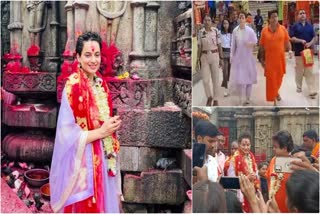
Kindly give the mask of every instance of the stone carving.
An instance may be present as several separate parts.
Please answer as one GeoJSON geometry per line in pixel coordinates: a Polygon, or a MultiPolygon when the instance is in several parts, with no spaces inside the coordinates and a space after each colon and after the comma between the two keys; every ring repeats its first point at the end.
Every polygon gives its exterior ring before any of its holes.
{"type": "Polygon", "coordinates": [[[106,1],[101,1],[97,2],[97,6],[99,13],[105,17],[106,18],[110,19],[114,19],[119,17],[123,15],[126,9],[127,5],[127,1],[123,1],[117,2],[105,0],[106,1]],[[118,7],[119,7],[120,4],[121,6],[119,10],[120,11],[108,11],[109,9],[114,10],[118,7]]]}
{"type": "Polygon", "coordinates": [[[150,103],[150,89],[151,85],[150,82],[143,80],[139,80],[135,81],[131,80],[107,80],[111,96],[112,96],[113,103],[113,107],[116,108],[143,108],[150,103]]]}
{"type": "Polygon", "coordinates": [[[100,33],[103,40],[104,40],[108,43],[115,42],[117,37],[119,25],[120,23],[120,18],[124,13],[126,10],[127,5],[127,1],[112,1],[107,0],[103,1],[98,1],[97,4],[97,8],[102,17],[100,18],[101,24],[101,33],[100,33]]]}
{"type": "Polygon", "coordinates": [[[258,144],[263,147],[268,145],[271,141],[271,134],[272,136],[271,130],[271,126],[272,125],[262,124],[258,126],[255,131],[255,143],[258,144]]]}
{"type": "Polygon", "coordinates": [[[3,76],[3,83],[4,89],[10,92],[18,93],[21,92],[55,92],[56,90],[56,74],[52,73],[45,72],[23,73],[14,73],[6,72],[3,76]]]}
{"type": "Polygon", "coordinates": [[[8,25],[8,29],[10,32],[10,53],[13,54],[21,54],[21,44],[23,23],[21,21],[21,1],[10,1],[10,24],[8,25]]]}
{"type": "Polygon", "coordinates": [[[192,91],[191,82],[186,80],[179,79],[175,79],[174,82],[173,88],[174,100],[177,105],[182,108],[183,112],[186,114],[190,117],[191,117],[191,107],[192,103],[191,96],[192,91]]]}
{"type": "Polygon", "coordinates": [[[32,34],[30,35],[31,39],[31,43],[32,45],[36,45],[40,47],[41,32],[46,28],[48,12],[48,10],[46,6],[46,1],[31,1],[27,0],[27,8],[29,12],[29,22],[28,31],[32,34]]]}
{"type": "Polygon", "coordinates": [[[10,36],[8,28],[7,28],[9,24],[10,18],[10,2],[8,1],[1,1],[1,40],[1,55],[3,56],[4,53],[8,53],[10,50],[10,36]]]}
{"type": "MultiPolygon", "coordinates": [[[[191,45],[192,47],[191,40],[191,21],[192,9],[187,10],[187,11],[175,18],[174,22],[176,30],[176,39],[172,40],[172,65],[177,66],[178,71],[179,70],[184,69],[184,71],[186,66],[189,71],[189,73],[191,73],[191,45]]],[[[188,74],[189,77],[191,75],[189,74],[188,74]]]]}
{"type": "Polygon", "coordinates": [[[158,78],[160,75],[160,66],[157,60],[159,53],[157,49],[158,40],[157,36],[158,26],[158,9],[160,8],[160,4],[154,1],[132,1],[131,5],[133,9],[133,26],[134,32],[132,36],[133,40],[132,43],[132,51],[129,55],[131,60],[130,65],[130,69],[136,68],[137,76],[144,78],[158,78]]]}

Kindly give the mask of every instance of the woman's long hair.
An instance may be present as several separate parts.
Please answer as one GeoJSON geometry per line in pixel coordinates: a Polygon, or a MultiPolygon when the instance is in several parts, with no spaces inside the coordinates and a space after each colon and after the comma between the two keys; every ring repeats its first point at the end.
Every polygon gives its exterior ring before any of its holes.
{"type": "Polygon", "coordinates": [[[224,19],[222,22],[221,29],[221,34],[233,33],[231,32],[230,21],[228,19],[224,19]],[[229,25],[227,31],[225,31],[225,29],[223,25],[224,21],[227,21],[229,25]]]}

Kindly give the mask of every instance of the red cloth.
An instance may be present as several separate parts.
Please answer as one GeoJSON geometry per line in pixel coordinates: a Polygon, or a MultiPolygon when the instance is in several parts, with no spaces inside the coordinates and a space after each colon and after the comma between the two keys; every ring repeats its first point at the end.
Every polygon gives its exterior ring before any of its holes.
{"type": "MultiPolygon", "coordinates": [[[[69,77],[73,80],[80,80],[71,85],[67,84],[66,86],[66,90],[69,91],[72,96],[68,97],[71,108],[74,116],[77,121],[83,122],[79,124],[82,129],[92,130],[98,128],[102,122],[98,119],[100,118],[99,111],[93,92],[90,86],[90,83],[88,78],[83,71],[79,70],[76,73],[69,77]]],[[[106,211],[106,207],[104,207],[104,197],[105,195],[103,191],[104,187],[103,174],[103,169],[102,158],[104,158],[104,153],[101,149],[100,144],[100,140],[96,140],[98,141],[93,142],[93,152],[94,180],[94,193],[93,197],[90,197],[85,200],[75,203],[65,207],[64,212],[84,212],[86,213],[95,212],[93,213],[106,211]]],[[[108,100],[105,101],[105,104],[109,106],[110,110],[110,117],[112,114],[111,95],[109,94],[109,90],[105,82],[101,82],[105,92],[108,96],[108,100]]],[[[118,141],[114,141],[114,152],[118,153],[119,149],[118,141]]],[[[108,171],[108,176],[115,176],[112,172],[108,171]]],[[[102,78],[98,72],[96,72],[97,77],[102,78]]],[[[113,138],[117,137],[113,133],[113,138]]]]}
{"type": "MultiPolygon", "coordinates": [[[[287,199],[286,191],[286,183],[289,178],[291,174],[289,173],[282,173],[284,174],[284,178],[281,180],[281,184],[279,189],[275,195],[275,199],[278,205],[279,209],[281,213],[288,213],[289,211],[286,205],[286,197],[287,199]]],[[[266,172],[266,176],[268,184],[268,190],[271,191],[270,182],[271,184],[271,177],[274,172],[275,162],[276,157],[274,157],[270,162],[270,163],[266,172]]]]}
{"type": "MultiPolygon", "coordinates": [[[[238,177],[240,173],[243,173],[245,175],[249,175],[251,170],[255,173],[256,175],[257,169],[256,162],[253,154],[250,151],[249,155],[252,161],[252,170],[249,169],[244,157],[245,157],[245,154],[239,149],[235,152],[234,157],[235,169],[235,173],[238,177]]],[[[242,206],[244,211],[246,212],[250,212],[251,210],[249,203],[245,197],[244,198],[244,202],[242,206]]],[[[254,181],[254,185],[256,189],[260,189],[260,182],[258,178],[256,176],[256,178],[254,181]]]]}

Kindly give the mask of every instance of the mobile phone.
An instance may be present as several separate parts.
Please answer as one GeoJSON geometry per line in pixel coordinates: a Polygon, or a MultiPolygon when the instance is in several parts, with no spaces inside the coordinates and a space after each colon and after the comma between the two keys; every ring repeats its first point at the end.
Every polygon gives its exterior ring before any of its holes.
{"type": "Polygon", "coordinates": [[[302,161],[301,159],[292,157],[276,157],[274,169],[275,172],[292,173],[292,170],[290,168],[291,161],[295,160],[296,161],[302,161]]]}
{"type": "Polygon", "coordinates": [[[223,187],[225,189],[240,189],[240,182],[238,177],[221,177],[219,182],[223,187]]]}
{"type": "Polygon", "coordinates": [[[205,158],[206,146],[205,144],[198,143],[194,143],[193,146],[192,153],[193,151],[192,155],[193,167],[197,166],[201,168],[203,166],[205,158]]]}
{"type": "Polygon", "coordinates": [[[113,109],[113,116],[117,116],[118,114],[118,110],[117,109],[113,109]]]}

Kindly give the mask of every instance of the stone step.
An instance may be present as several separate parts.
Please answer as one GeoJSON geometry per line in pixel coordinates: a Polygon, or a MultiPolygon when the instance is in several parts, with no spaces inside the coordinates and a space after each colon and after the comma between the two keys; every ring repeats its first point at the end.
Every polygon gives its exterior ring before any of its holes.
{"type": "Polygon", "coordinates": [[[141,204],[129,203],[124,202],[123,201],[122,206],[124,213],[148,213],[146,205],[141,204]]]}
{"type": "Polygon", "coordinates": [[[277,8],[277,2],[271,3],[263,3],[253,2],[249,1],[249,10],[253,16],[253,19],[256,14],[257,9],[259,9],[261,10],[261,14],[263,18],[264,22],[264,26],[265,25],[267,24],[268,16],[268,11],[276,10],[277,8]]]}
{"type": "Polygon", "coordinates": [[[179,165],[180,165],[183,171],[183,176],[187,184],[191,187],[191,174],[192,162],[191,164],[192,156],[192,149],[185,149],[180,152],[180,156],[179,160],[181,161],[179,165]]]}
{"type": "Polygon", "coordinates": [[[157,204],[162,204],[179,205],[183,203],[186,199],[185,186],[183,179],[183,174],[182,170],[173,170],[167,171],[153,170],[149,172],[143,172],[138,176],[130,174],[125,174],[123,182],[123,193],[125,202],[132,203],[157,204]]]}
{"type": "Polygon", "coordinates": [[[5,180],[1,178],[1,213],[32,213],[31,209],[28,208],[24,203],[17,195],[17,194],[12,191],[12,190],[7,184],[5,180]]]}
{"type": "Polygon", "coordinates": [[[26,104],[14,105],[4,104],[2,109],[3,117],[3,123],[9,126],[27,127],[44,128],[51,128],[51,129],[56,127],[57,111],[57,107],[52,105],[38,104],[26,104]]]}
{"type": "MultiPolygon", "coordinates": [[[[163,106],[167,102],[173,102],[182,108],[183,112],[190,117],[191,113],[191,81],[177,78],[168,78],[156,79],[140,80],[124,79],[106,78],[105,81],[107,82],[111,97],[112,97],[113,107],[115,109],[121,108],[134,109],[148,109],[153,108],[159,106],[163,106]]],[[[61,81],[58,82],[57,93],[57,101],[61,103],[61,95],[65,82],[61,81]]]]}
{"type": "Polygon", "coordinates": [[[122,126],[117,133],[121,145],[128,146],[160,147],[163,148],[190,148],[190,143],[191,141],[190,136],[191,122],[189,117],[182,113],[181,107],[173,106],[169,106],[167,107],[162,107],[152,108],[149,110],[131,109],[118,109],[118,113],[122,121],[122,126]],[[128,131],[133,130],[135,131],[128,131]]]}
{"type": "Polygon", "coordinates": [[[56,91],[56,73],[42,72],[31,72],[27,73],[15,72],[8,72],[8,71],[3,73],[3,86],[6,91],[16,94],[27,94],[31,93],[42,94],[54,94],[56,91]]]}
{"type": "Polygon", "coordinates": [[[154,169],[156,168],[156,164],[159,159],[165,157],[174,157],[177,151],[176,149],[169,149],[171,150],[165,149],[155,148],[143,147],[121,146],[120,151],[120,165],[121,171],[129,171],[138,172],[147,171],[150,169],[154,169]]]}

